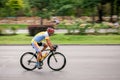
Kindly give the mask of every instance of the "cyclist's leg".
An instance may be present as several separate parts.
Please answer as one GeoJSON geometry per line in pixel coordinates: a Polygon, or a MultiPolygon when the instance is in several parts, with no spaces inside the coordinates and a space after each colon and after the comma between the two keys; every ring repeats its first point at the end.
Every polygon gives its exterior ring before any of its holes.
{"type": "Polygon", "coordinates": [[[42,43],[43,48],[42,48],[41,52],[45,50],[48,46],[46,43],[42,43]]]}
{"type": "Polygon", "coordinates": [[[42,55],[40,47],[37,42],[34,41],[32,44],[33,47],[37,53],[37,54],[39,58],[43,56],[42,55]]]}
{"type": "Polygon", "coordinates": [[[41,67],[39,62],[41,61],[42,55],[40,48],[41,47],[37,44],[38,43],[34,41],[32,44],[33,48],[36,50],[37,54],[37,67],[39,68],[43,68],[41,67]]]}

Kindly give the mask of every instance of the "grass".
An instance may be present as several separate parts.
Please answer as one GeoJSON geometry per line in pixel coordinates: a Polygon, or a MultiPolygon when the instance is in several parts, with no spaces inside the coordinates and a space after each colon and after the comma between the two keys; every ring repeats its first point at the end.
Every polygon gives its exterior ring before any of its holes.
{"type": "MultiPolygon", "coordinates": [[[[51,37],[51,39],[52,43],[57,44],[120,44],[120,35],[67,35],[61,34],[57,34],[51,37]]],[[[32,36],[28,36],[27,34],[18,34],[16,35],[6,35],[0,36],[0,44],[30,44],[31,42],[32,36]]]]}
{"type": "Polygon", "coordinates": [[[0,24],[0,28],[8,29],[14,26],[20,29],[25,29],[29,26],[25,24],[0,24]]]}
{"type": "Polygon", "coordinates": [[[64,44],[120,44],[120,36],[118,35],[66,35],[60,34],[58,35],[60,36],[56,35],[52,37],[52,41],[55,43],[64,44]]]}
{"type": "Polygon", "coordinates": [[[18,34],[14,35],[4,35],[0,36],[0,44],[30,44],[30,39],[31,41],[32,37],[28,36],[25,34],[18,34]]]}

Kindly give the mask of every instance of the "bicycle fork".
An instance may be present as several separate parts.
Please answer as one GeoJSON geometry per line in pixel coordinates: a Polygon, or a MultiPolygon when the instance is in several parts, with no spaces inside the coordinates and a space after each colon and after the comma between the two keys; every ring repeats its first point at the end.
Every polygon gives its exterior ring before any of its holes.
{"type": "Polygon", "coordinates": [[[56,53],[52,52],[54,58],[56,62],[58,62],[55,56],[55,54],[56,53]]]}

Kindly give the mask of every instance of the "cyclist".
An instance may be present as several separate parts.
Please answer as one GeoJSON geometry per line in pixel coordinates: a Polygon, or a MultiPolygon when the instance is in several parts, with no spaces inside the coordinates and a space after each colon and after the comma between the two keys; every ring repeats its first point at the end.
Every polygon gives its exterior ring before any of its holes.
{"type": "Polygon", "coordinates": [[[52,44],[50,40],[50,37],[48,37],[54,34],[54,29],[53,28],[49,28],[44,32],[40,32],[34,36],[31,42],[33,48],[36,50],[37,54],[37,61],[36,65],[38,68],[39,69],[43,68],[42,67],[40,62],[43,56],[42,55],[42,51],[43,51],[49,46],[52,51],[54,49],[52,44]],[[47,42],[45,43],[41,42],[44,40],[47,42]],[[40,46],[43,46],[42,50],[41,48],[40,50],[40,46]]]}

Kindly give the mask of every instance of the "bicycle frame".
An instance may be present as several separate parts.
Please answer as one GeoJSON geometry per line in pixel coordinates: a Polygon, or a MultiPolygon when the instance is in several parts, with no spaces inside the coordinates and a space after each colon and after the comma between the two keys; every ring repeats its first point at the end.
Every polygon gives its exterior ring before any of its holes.
{"type": "MultiPolygon", "coordinates": [[[[54,47],[53,45],[54,51],[49,49],[44,50],[43,53],[45,51],[49,51],[47,56],[42,60],[41,59],[42,63],[49,55],[53,55],[56,62],[57,62],[57,60],[54,55],[55,52],[58,47],[58,45],[54,45],[54,47]]],[[[37,55],[37,52],[36,53],[37,55]]]]}
{"type": "MultiPolygon", "coordinates": [[[[54,51],[49,50],[51,49],[47,49],[42,52],[46,51],[49,51],[47,56],[42,60],[41,59],[42,63],[49,55],[52,55],[56,52],[54,51]]],[[[56,59],[54,55],[55,61],[56,59]]],[[[34,55],[37,55],[37,51],[36,54],[34,55]]]]}
{"type": "MultiPolygon", "coordinates": [[[[54,47],[54,51],[49,49],[44,50],[43,53],[45,51],[49,51],[47,56],[42,60],[39,62],[43,63],[43,62],[49,55],[53,55],[54,58],[57,63],[57,60],[55,56],[54,57],[54,52],[55,54],[56,50],[58,47],[56,44],[54,47]]],[[[30,61],[35,57],[33,56],[29,61],[29,63],[33,61],[30,61]]],[[[37,52],[36,52],[34,54],[37,58],[37,52]]]]}

